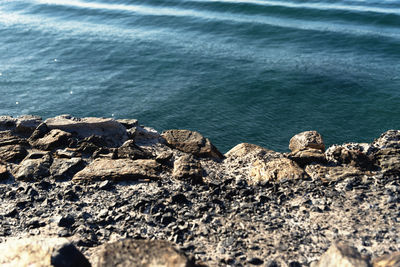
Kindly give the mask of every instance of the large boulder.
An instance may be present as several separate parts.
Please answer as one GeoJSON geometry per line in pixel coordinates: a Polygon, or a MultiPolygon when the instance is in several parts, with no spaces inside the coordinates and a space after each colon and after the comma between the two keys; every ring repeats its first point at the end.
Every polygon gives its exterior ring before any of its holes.
{"type": "Polygon", "coordinates": [[[68,146],[68,141],[69,139],[72,135],[68,132],[61,130],[57,129],[53,129],[43,137],[31,143],[32,146],[40,149],[47,150],[52,150],[54,149],[68,146]]]}
{"type": "Polygon", "coordinates": [[[77,266],[86,267],[90,267],[91,265],[81,252],[71,243],[66,238],[50,238],[30,237],[32,238],[12,239],[0,244],[0,266],[36,266],[45,267],[49,266],[60,267],[72,267],[77,266]]]}
{"type": "Polygon", "coordinates": [[[320,150],[318,149],[307,148],[299,150],[292,152],[288,154],[288,158],[296,162],[299,166],[303,167],[310,164],[316,163],[321,164],[325,164],[327,161],[325,157],[325,154],[320,150]]]}
{"type": "Polygon", "coordinates": [[[285,158],[278,158],[270,161],[260,160],[255,161],[252,165],[249,174],[251,183],[277,182],[286,180],[306,178],[308,176],[303,169],[298,166],[295,162],[289,159],[285,158]]]}
{"type": "Polygon", "coordinates": [[[204,137],[199,133],[195,131],[185,130],[168,130],[163,132],[161,136],[165,139],[168,145],[181,151],[195,155],[201,157],[210,157],[220,159],[224,157],[218,150],[210,141],[209,139],[204,137]]]}
{"type": "Polygon", "coordinates": [[[82,170],[75,174],[72,181],[82,181],[105,180],[128,180],[149,179],[153,180],[158,178],[159,171],[161,170],[161,165],[154,160],[150,159],[140,159],[136,160],[126,159],[119,159],[97,158],[91,163],[82,170]]]}
{"type": "Polygon", "coordinates": [[[45,123],[49,129],[59,129],[70,133],[75,134],[80,138],[91,137],[89,136],[96,135],[101,136],[105,138],[109,146],[113,147],[117,147],[123,144],[128,138],[127,132],[125,127],[120,123],[114,120],[115,119],[90,117],[84,118],[77,118],[66,115],[62,115],[54,118],[50,118],[45,121],[45,123]]]}
{"type": "Polygon", "coordinates": [[[184,180],[189,180],[195,183],[199,183],[202,181],[203,171],[203,170],[199,161],[195,159],[192,155],[188,154],[182,156],[175,160],[174,165],[173,174],[172,174],[175,179],[184,180]]]}
{"type": "Polygon", "coordinates": [[[360,253],[353,247],[349,246],[342,242],[337,242],[332,244],[330,248],[322,255],[319,261],[311,264],[310,267],[370,267],[368,259],[364,257],[362,257],[360,253]]]}
{"type": "Polygon", "coordinates": [[[298,134],[297,134],[290,139],[289,148],[292,152],[307,148],[318,149],[324,152],[325,150],[325,146],[322,137],[318,132],[314,131],[306,131],[298,134]]]}
{"type": "Polygon", "coordinates": [[[15,129],[16,122],[17,120],[11,116],[0,116],[0,131],[13,130],[15,129]]]}
{"type": "Polygon", "coordinates": [[[48,154],[42,154],[39,158],[33,157],[35,158],[29,158],[29,154],[15,169],[11,170],[13,175],[16,180],[22,180],[26,181],[39,180],[49,176],[50,172],[49,170],[52,163],[52,157],[48,154]]]}
{"type": "Polygon", "coordinates": [[[273,151],[254,144],[244,143],[240,143],[227,152],[224,156],[227,158],[232,157],[239,157],[241,158],[246,157],[249,155],[257,155],[262,156],[268,153],[277,153],[273,151]]]}
{"type": "Polygon", "coordinates": [[[99,247],[94,255],[93,266],[96,267],[122,266],[141,267],[188,267],[195,266],[193,262],[186,257],[185,254],[176,249],[173,244],[166,241],[156,240],[142,240],[126,239],[124,240],[106,244],[99,247]]]}

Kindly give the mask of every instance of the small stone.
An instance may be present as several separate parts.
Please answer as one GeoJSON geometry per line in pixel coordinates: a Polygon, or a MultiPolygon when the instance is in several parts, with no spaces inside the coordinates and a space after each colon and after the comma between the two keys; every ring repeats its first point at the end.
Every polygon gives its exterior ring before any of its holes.
{"type": "Polygon", "coordinates": [[[318,132],[314,131],[307,131],[297,134],[290,139],[289,149],[293,152],[303,149],[309,148],[321,150],[323,153],[325,150],[325,146],[322,137],[318,132]]]}
{"type": "Polygon", "coordinates": [[[178,158],[174,163],[174,167],[172,175],[175,178],[181,180],[190,180],[195,183],[200,183],[202,182],[203,170],[199,161],[195,159],[192,155],[187,154],[178,158]]]}
{"type": "Polygon", "coordinates": [[[327,161],[325,157],[325,154],[320,150],[318,149],[307,148],[299,150],[292,152],[288,155],[288,158],[294,161],[302,167],[314,163],[321,164],[325,164],[327,161]]]}
{"type": "Polygon", "coordinates": [[[6,179],[10,176],[9,175],[7,168],[7,165],[2,162],[0,162],[0,180],[5,179],[6,179]]]}
{"type": "Polygon", "coordinates": [[[71,215],[68,215],[64,216],[60,218],[59,219],[57,223],[57,225],[61,227],[70,228],[75,222],[75,220],[73,216],[71,215]]]}

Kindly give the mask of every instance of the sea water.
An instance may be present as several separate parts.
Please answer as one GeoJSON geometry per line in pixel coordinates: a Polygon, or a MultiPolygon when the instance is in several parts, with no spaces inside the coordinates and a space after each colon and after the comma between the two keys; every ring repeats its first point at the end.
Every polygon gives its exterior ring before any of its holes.
{"type": "Polygon", "coordinates": [[[67,113],[78,117],[91,116],[138,119],[141,123],[161,131],[175,128],[197,130],[210,139],[223,153],[240,142],[249,142],[280,151],[286,151],[289,139],[295,134],[307,130],[316,130],[322,134],[327,144],[350,142],[370,142],[387,129],[400,129],[400,0],[291,1],[281,0],[140,0],[0,0],[0,114],[9,115],[35,114],[45,118],[67,113]]]}

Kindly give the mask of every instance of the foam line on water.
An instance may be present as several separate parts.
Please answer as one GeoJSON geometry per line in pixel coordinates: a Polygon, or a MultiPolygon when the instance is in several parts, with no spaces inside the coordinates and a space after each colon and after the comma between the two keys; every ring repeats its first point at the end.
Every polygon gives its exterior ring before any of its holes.
{"type": "MultiPolygon", "coordinates": [[[[163,7],[155,7],[144,5],[136,5],[110,4],[87,2],[76,0],[65,1],[55,0],[35,0],[36,3],[51,5],[59,5],[80,8],[99,9],[103,10],[131,12],[141,15],[157,16],[190,17],[206,20],[227,21],[237,23],[253,23],[262,24],[279,27],[303,30],[322,31],[328,31],[338,33],[342,33],[360,35],[372,35],[383,36],[391,38],[400,38],[400,32],[396,29],[392,30],[388,28],[384,30],[378,28],[367,26],[343,24],[330,22],[316,22],[304,20],[282,18],[258,15],[251,16],[249,15],[232,14],[219,12],[209,12],[187,9],[163,7]]],[[[234,0],[215,0],[218,1],[236,1],[234,0]]],[[[260,1],[258,0],[245,0],[248,1],[260,1]]]]}

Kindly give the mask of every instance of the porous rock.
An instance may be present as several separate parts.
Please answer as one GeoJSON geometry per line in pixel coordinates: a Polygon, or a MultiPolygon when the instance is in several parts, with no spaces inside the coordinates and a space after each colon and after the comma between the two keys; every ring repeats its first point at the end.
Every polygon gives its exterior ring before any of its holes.
{"type": "Polygon", "coordinates": [[[298,166],[295,162],[289,159],[285,158],[278,158],[270,161],[260,160],[254,162],[251,167],[250,174],[249,173],[251,182],[256,183],[261,183],[270,181],[273,182],[278,181],[282,181],[288,179],[299,179],[308,177],[303,169],[298,166]]]}
{"type": "Polygon", "coordinates": [[[49,169],[52,163],[52,159],[50,155],[46,154],[40,158],[29,158],[29,154],[12,172],[13,175],[16,180],[22,180],[27,181],[38,180],[49,176],[50,172],[49,169]]]}
{"type": "Polygon", "coordinates": [[[51,150],[62,147],[66,147],[68,144],[68,140],[71,136],[71,134],[62,130],[57,129],[53,129],[43,137],[31,143],[32,146],[38,148],[45,150],[51,150]]]}
{"type": "Polygon", "coordinates": [[[189,267],[194,265],[183,253],[178,250],[170,243],[166,241],[156,240],[140,240],[126,239],[124,240],[106,244],[101,246],[96,253],[96,258],[93,262],[95,267],[121,266],[144,267],[189,267]]]}
{"type": "Polygon", "coordinates": [[[303,167],[312,163],[325,164],[327,161],[325,157],[325,154],[320,150],[318,149],[306,148],[304,149],[298,150],[294,152],[289,153],[288,158],[296,162],[299,166],[303,167]]]}
{"type": "Polygon", "coordinates": [[[161,136],[165,139],[168,145],[181,151],[195,155],[201,157],[210,157],[220,159],[224,157],[218,150],[210,141],[209,139],[204,137],[199,133],[195,131],[185,130],[168,130],[163,132],[161,136]]]}
{"type": "Polygon", "coordinates": [[[314,267],[369,267],[370,265],[368,259],[362,257],[360,253],[354,248],[342,242],[337,242],[332,244],[330,248],[323,254],[317,263],[313,263],[309,266],[314,267]]]}
{"type": "Polygon", "coordinates": [[[194,182],[202,182],[203,170],[199,161],[195,159],[192,155],[188,154],[182,156],[175,160],[174,165],[173,173],[173,177],[180,180],[184,179],[185,180],[190,180],[194,182]]]}
{"type": "Polygon", "coordinates": [[[82,170],[75,174],[72,181],[81,181],[104,180],[126,180],[149,179],[158,179],[158,175],[161,167],[161,165],[154,160],[150,159],[140,159],[136,160],[126,159],[119,159],[97,158],[91,163],[82,170]]]}
{"type": "Polygon", "coordinates": [[[79,138],[83,138],[88,137],[94,135],[98,135],[104,137],[107,141],[109,146],[114,147],[120,146],[124,142],[128,139],[126,128],[121,124],[113,119],[103,118],[88,117],[84,118],[77,118],[66,115],[62,115],[54,118],[50,118],[45,121],[46,125],[51,129],[59,129],[71,133],[76,134],[79,138]]]}
{"type": "Polygon", "coordinates": [[[50,168],[50,173],[53,178],[58,179],[67,179],[72,178],[73,175],[84,168],[84,161],[80,158],[77,157],[69,159],[62,158],[58,158],[54,159],[52,164],[50,168]]]}
{"type": "Polygon", "coordinates": [[[27,142],[25,138],[23,138],[13,135],[13,133],[9,130],[5,130],[7,131],[0,131],[0,146],[13,145],[19,144],[23,145],[27,145],[27,142]]]}
{"type": "Polygon", "coordinates": [[[389,148],[393,148],[400,149],[400,130],[389,130],[384,133],[372,143],[372,145],[380,149],[389,148]]]}
{"type": "Polygon", "coordinates": [[[306,173],[313,179],[320,179],[329,181],[333,181],[347,178],[351,177],[360,176],[365,174],[363,171],[358,168],[357,168],[350,166],[327,166],[315,164],[310,164],[312,165],[307,165],[305,168],[306,173]]]}
{"type": "Polygon", "coordinates": [[[349,144],[335,145],[328,148],[325,153],[326,157],[330,163],[337,165],[347,165],[364,169],[372,170],[375,168],[374,163],[374,159],[373,154],[377,149],[369,144],[363,143],[360,144],[356,143],[347,143],[349,144]]]}
{"type": "Polygon", "coordinates": [[[1,146],[0,149],[0,160],[3,160],[7,162],[14,162],[22,160],[27,154],[28,153],[25,147],[18,144],[17,145],[13,145],[1,146]]]}
{"type": "Polygon", "coordinates": [[[303,149],[307,148],[318,149],[322,151],[325,151],[325,146],[321,135],[316,131],[307,131],[297,134],[291,138],[289,144],[289,148],[292,152],[303,149]]]}
{"type": "Polygon", "coordinates": [[[400,253],[399,251],[394,253],[382,256],[373,260],[372,262],[372,266],[375,267],[399,267],[400,265],[400,253]]]}
{"type": "Polygon", "coordinates": [[[4,243],[0,243],[0,262],[1,266],[39,266],[44,267],[48,266],[61,267],[71,267],[76,266],[89,267],[91,266],[89,262],[77,248],[65,238],[46,238],[30,237],[32,238],[15,239],[11,239],[4,243]]]}

